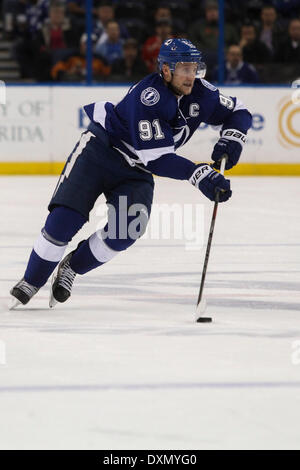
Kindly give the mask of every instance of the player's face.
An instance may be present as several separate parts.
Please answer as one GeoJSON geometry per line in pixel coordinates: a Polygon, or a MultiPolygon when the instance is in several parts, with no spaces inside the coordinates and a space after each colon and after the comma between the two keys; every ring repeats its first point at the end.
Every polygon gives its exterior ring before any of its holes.
{"type": "Polygon", "coordinates": [[[170,84],[174,91],[176,95],[187,95],[191,93],[193,87],[197,72],[197,63],[177,63],[170,84]]]}

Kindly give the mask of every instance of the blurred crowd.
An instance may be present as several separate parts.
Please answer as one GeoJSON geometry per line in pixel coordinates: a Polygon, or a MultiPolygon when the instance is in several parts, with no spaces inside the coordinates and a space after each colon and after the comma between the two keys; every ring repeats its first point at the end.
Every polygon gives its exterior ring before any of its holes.
{"type": "MultiPolygon", "coordinates": [[[[208,67],[207,79],[214,82],[218,82],[218,2],[213,0],[145,0],[141,1],[131,0],[100,1],[94,0],[92,38],[93,56],[92,65],[94,82],[133,82],[156,70],[157,55],[162,42],[167,38],[182,37],[190,39],[202,52],[208,67]]],[[[300,0],[225,0],[225,54],[224,69],[225,83],[231,84],[252,83],[288,83],[300,76],[300,0]]],[[[85,0],[2,0],[3,37],[13,42],[13,53],[19,65],[22,79],[40,82],[84,82],[86,75],[86,47],[85,0]]]]}

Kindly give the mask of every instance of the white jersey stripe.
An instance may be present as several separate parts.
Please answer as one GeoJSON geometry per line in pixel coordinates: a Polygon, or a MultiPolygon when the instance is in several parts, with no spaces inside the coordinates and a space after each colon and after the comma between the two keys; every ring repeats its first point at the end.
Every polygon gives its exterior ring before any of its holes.
{"type": "Polygon", "coordinates": [[[146,165],[150,161],[155,160],[162,156],[162,155],[175,152],[174,146],[162,147],[150,149],[138,150],[134,148],[134,147],[122,140],[121,142],[134,154],[138,156],[140,161],[141,162],[146,165]]]}
{"type": "Polygon", "coordinates": [[[105,124],[106,112],[105,107],[106,101],[95,102],[93,117],[94,121],[100,123],[105,129],[105,124]]]}
{"type": "Polygon", "coordinates": [[[245,110],[246,108],[244,104],[241,100],[237,99],[236,100],[236,104],[234,109],[233,112],[241,110],[245,110]]]}

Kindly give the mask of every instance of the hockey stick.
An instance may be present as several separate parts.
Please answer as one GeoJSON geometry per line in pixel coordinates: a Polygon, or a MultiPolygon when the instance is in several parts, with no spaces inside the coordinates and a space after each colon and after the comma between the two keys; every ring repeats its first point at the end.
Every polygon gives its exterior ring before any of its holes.
{"type": "MultiPolygon", "coordinates": [[[[201,281],[197,303],[196,312],[196,322],[210,322],[213,320],[209,317],[202,317],[201,314],[205,313],[206,306],[206,302],[203,298],[203,292],[206,275],[209,258],[212,241],[216,219],[219,200],[219,196],[220,192],[218,191],[216,194],[211,222],[210,227],[206,251],[203,268],[201,281]]],[[[225,166],[228,156],[227,154],[224,154],[221,159],[220,174],[224,175],[225,166]]]]}

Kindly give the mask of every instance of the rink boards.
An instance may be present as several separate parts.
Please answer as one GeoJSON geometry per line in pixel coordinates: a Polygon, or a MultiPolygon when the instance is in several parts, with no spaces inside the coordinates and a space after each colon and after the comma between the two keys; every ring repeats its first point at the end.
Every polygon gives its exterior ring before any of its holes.
{"type": "MultiPolygon", "coordinates": [[[[6,86],[6,104],[0,104],[0,141],[1,145],[0,160],[0,174],[59,174],[63,166],[63,163],[72,150],[81,133],[88,126],[88,120],[83,110],[83,105],[96,101],[107,100],[117,103],[128,90],[128,86],[27,86],[6,86]]],[[[248,140],[240,164],[230,173],[238,175],[300,175],[300,90],[286,87],[222,87],[223,94],[237,97],[244,102],[253,115],[252,129],[248,132],[248,140]]],[[[209,161],[212,148],[218,137],[218,131],[206,125],[201,125],[189,142],[176,153],[196,161],[209,161]]]]}

